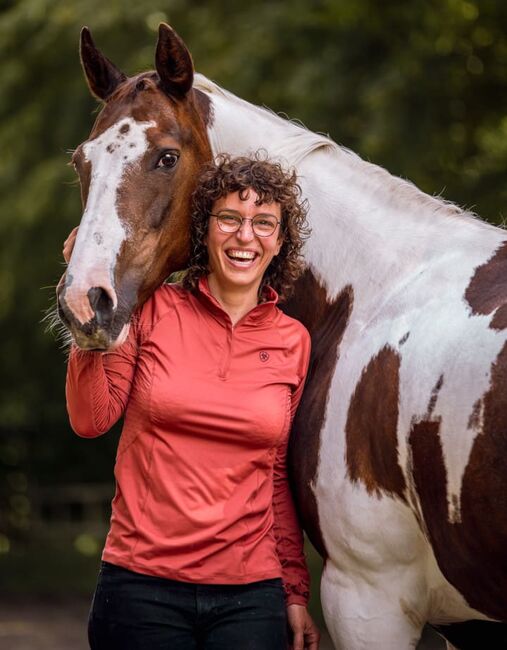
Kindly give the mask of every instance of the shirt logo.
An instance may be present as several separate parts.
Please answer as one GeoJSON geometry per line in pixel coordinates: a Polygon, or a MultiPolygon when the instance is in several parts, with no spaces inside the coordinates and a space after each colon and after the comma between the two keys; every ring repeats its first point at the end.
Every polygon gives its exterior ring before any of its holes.
{"type": "Polygon", "coordinates": [[[269,358],[269,353],[265,351],[260,351],[259,354],[260,360],[263,362],[267,362],[269,358]]]}

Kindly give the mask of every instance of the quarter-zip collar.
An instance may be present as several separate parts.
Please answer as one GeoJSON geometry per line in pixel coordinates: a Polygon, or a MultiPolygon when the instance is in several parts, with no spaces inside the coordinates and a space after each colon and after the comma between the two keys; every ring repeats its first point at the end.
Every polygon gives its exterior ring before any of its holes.
{"type": "MultiPolygon", "coordinates": [[[[241,324],[257,324],[264,321],[268,322],[274,318],[276,307],[279,297],[276,291],[271,286],[265,286],[263,290],[263,296],[264,300],[252,309],[239,320],[235,327],[241,324]]],[[[217,300],[212,294],[210,290],[207,276],[202,276],[198,282],[197,298],[213,315],[217,320],[223,324],[231,325],[231,320],[229,316],[217,300]]]]}

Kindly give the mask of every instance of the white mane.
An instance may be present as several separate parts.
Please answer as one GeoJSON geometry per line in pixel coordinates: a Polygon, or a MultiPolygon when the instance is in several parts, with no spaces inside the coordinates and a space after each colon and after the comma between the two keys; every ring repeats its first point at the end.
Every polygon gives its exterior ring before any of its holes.
{"type": "MultiPolygon", "coordinates": [[[[291,166],[297,166],[309,154],[317,150],[324,150],[330,159],[346,160],[347,166],[363,175],[366,190],[377,198],[381,198],[396,210],[402,210],[408,207],[422,209],[450,217],[462,216],[477,220],[476,215],[439,196],[431,196],[418,189],[412,182],[392,175],[380,166],[363,161],[360,156],[348,149],[339,145],[326,135],[312,132],[300,122],[284,118],[268,108],[255,105],[245,101],[211,81],[201,74],[195,74],[194,87],[206,93],[223,98],[234,109],[245,111],[255,117],[276,127],[280,137],[279,147],[274,154],[291,166]]],[[[219,128],[212,132],[212,145],[215,152],[225,151],[223,144],[224,137],[219,128]]],[[[273,151],[278,143],[270,143],[269,151],[273,156],[273,151]]]]}

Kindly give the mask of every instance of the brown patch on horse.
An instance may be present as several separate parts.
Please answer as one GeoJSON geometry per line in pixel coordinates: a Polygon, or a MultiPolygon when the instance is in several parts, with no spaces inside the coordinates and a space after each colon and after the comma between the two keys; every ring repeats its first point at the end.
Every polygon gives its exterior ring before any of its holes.
{"type": "Polygon", "coordinates": [[[439,393],[443,385],[444,377],[442,373],[438,379],[432,391],[428,405],[427,410],[427,419],[431,419],[438,397],[439,393]]]}
{"type": "Polygon", "coordinates": [[[478,399],[474,405],[468,421],[467,428],[473,430],[478,431],[482,429],[482,417],[483,403],[482,399],[478,399]]]}
{"type": "Polygon", "coordinates": [[[397,438],[397,429],[399,405],[399,371],[401,358],[396,350],[386,345],[370,361],[363,371],[350,402],[346,426],[346,459],[349,477],[354,482],[362,483],[369,493],[381,497],[383,493],[398,497],[406,502],[405,492],[406,486],[405,479],[398,461],[397,438]]]}
{"type": "Polygon", "coordinates": [[[441,442],[439,436],[439,423],[425,421],[414,423],[409,438],[413,460],[413,476],[426,526],[439,567],[446,578],[464,597],[469,605],[494,619],[507,620],[507,556],[505,551],[507,536],[507,342],[492,365],[490,386],[482,399],[482,406],[476,402],[471,418],[473,425],[477,424],[482,410],[482,430],[475,438],[462,482],[460,521],[449,522],[447,496],[447,477],[441,442]]]}
{"type": "Polygon", "coordinates": [[[405,344],[408,339],[410,335],[410,332],[406,332],[400,339],[398,342],[398,344],[400,347],[405,344]]]}
{"type": "Polygon", "coordinates": [[[487,315],[495,312],[489,328],[500,330],[507,328],[507,242],[505,240],[490,259],[484,264],[476,268],[475,272],[465,292],[465,298],[471,308],[474,315],[487,315]]]}
{"type": "Polygon", "coordinates": [[[502,330],[507,328],[507,303],[498,308],[490,324],[491,329],[502,330]]]}
{"type": "Polygon", "coordinates": [[[289,445],[289,465],[296,503],[303,526],[314,546],[323,558],[328,556],[320,528],[317,504],[312,487],[317,474],[320,445],[320,433],[324,424],[330,385],[339,356],[339,346],[351,314],[353,302],[353,288],[347,285],[333,301],[328,301],[325,290],[311,271],[307,270],[297,282],[294,297],[283,306],[284,311],[304,324],[310,332],[312,341],[311,359],[304,392],[294,420],[289,445]]]}
{"type": "Polygon", "coordinates": [[[193,93],[194,101],[197,108],[206,127],[212,126],[214,117],[212,108],[212,104],[210,99],[207,94],[199,90],[194,88],[193,93]]]}

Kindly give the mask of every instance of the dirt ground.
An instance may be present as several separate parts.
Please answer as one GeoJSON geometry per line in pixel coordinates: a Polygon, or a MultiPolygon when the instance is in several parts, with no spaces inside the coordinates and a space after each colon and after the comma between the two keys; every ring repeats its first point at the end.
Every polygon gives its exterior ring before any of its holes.
{"type": "Polygon", "coordinates": [[[35,600],[31,598],[22,600],[18,596],[14,600],[6,601],[0,601],[0,649],[5,650],[88,650],[89,646],[86,638],[86,622],[88,613],[89,601],[82,599],[72,600],[68,602],[58,599],[35,600]]]}
{"type": "MultiPolygon", "coordinates": [[[[22,599],[18,597],[7,601],[0,600],[0,649],[5,650],[88,650],[86,635],[86,624],[89,606],[89,601],[84,599],[73,599],[69,601],[58,599],[22,599]]],[[[417,650],[440,650],[445,647],[439,639],[426,633],[417,650]]],[[[326,634],[321,643],[321,650],[334,650],[329,638],[326,634]]]]}

